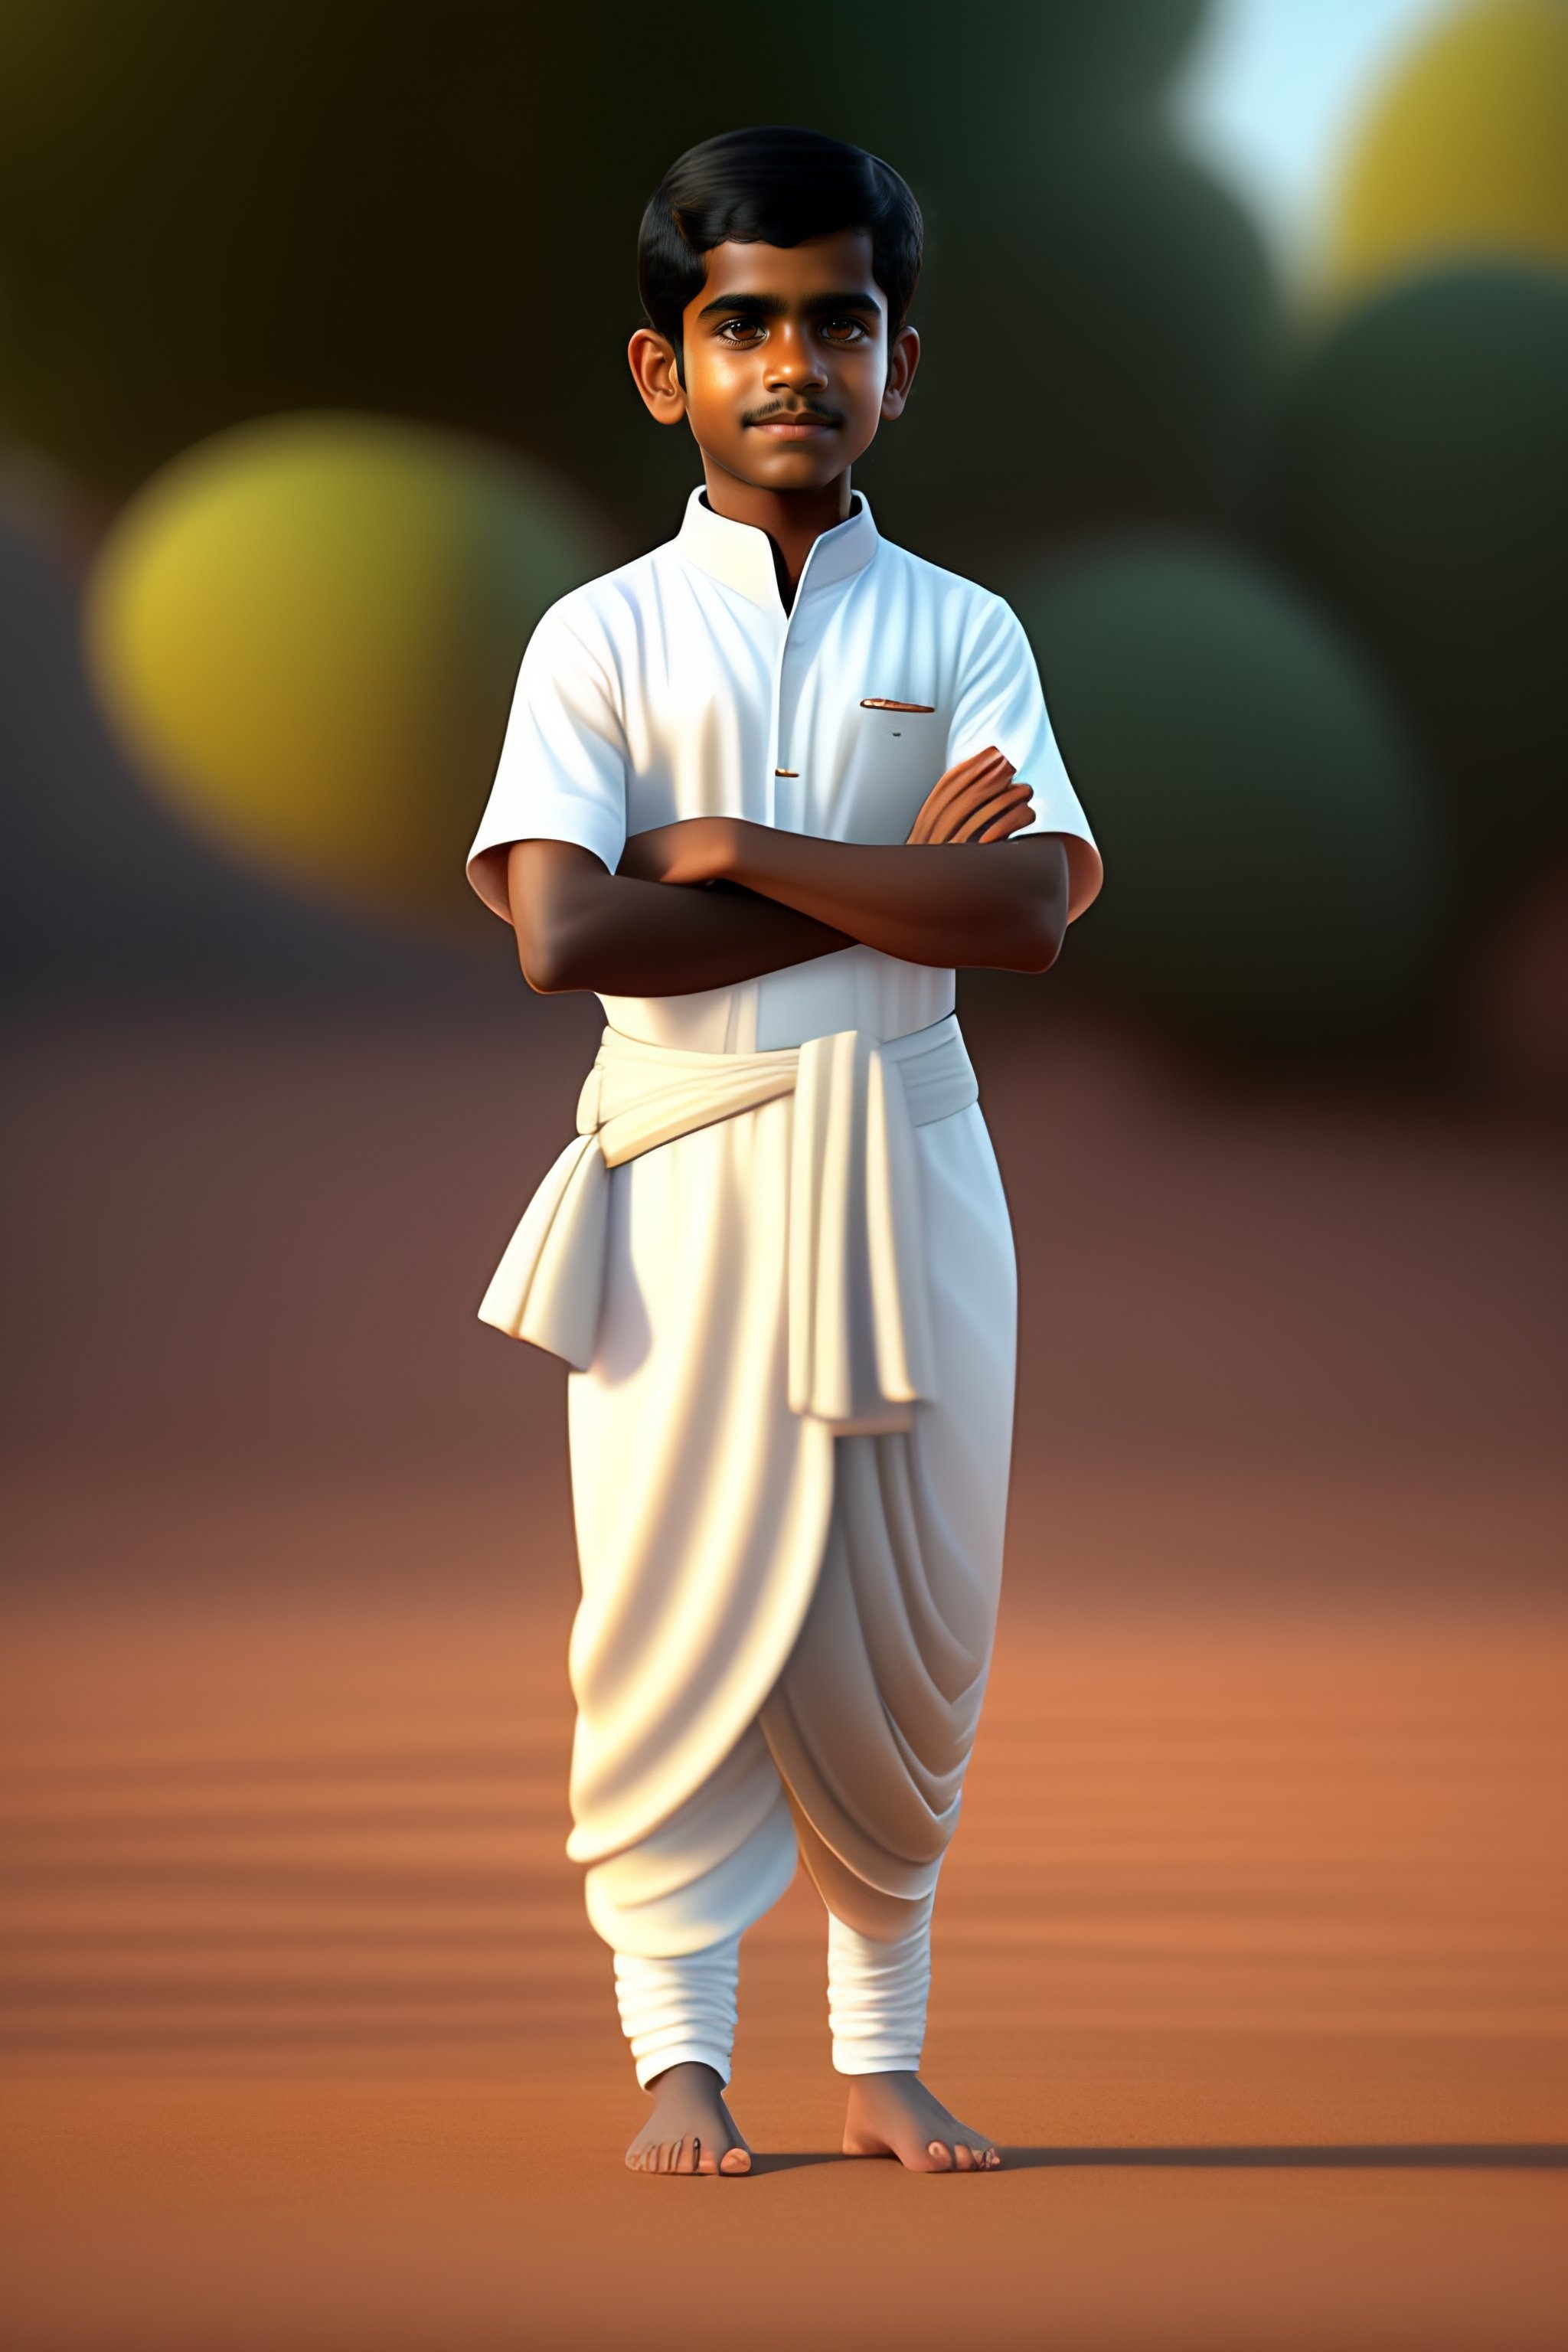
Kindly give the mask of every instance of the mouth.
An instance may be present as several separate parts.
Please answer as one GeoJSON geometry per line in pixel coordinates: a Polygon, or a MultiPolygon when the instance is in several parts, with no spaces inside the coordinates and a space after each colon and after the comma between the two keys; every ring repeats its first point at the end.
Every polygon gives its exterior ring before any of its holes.
{"type": "Polygon", "coordinates": [[[749,428],[783,440],[803,440],[838,429],[837,421],[806,413],[795,412],[749,422],[749,428]]]}

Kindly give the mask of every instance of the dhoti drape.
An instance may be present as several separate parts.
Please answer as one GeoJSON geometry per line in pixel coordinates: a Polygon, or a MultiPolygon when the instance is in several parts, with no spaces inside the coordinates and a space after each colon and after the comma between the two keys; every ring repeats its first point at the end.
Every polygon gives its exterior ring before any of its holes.
{"type": "Polygon", "coordinates": [[[867,1936],[893,1941],[929,1898],[954,1825],[992,1648],[1012,1422],[1016,1291],[1006,1208],[955,1019],[926,1030],[882,1043],[852,1030],[766,1054],[698,1054],[637,1043],[608,1030],[579,1103],[578,1135],[539,1187],[485,1297],[482,1318],[567,1360],[573,1484],[584,1589],[569,1657],[577,1709],[569,1852],[590,1867],[590,1915],[621,1951],[658,1956],[720,1941],[756,1916],[759,1841],[778,1840],[780,1783],[803,1854],[832,1912],[867,1936]]]}

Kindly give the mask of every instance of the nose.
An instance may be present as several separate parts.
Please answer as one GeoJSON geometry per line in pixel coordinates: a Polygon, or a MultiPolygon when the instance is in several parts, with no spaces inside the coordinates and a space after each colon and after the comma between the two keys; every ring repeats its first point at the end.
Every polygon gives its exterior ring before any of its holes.
{"type": "Polygon", "coordinates": [[[808,329],[791,320],[778,320],[768,337],[766,379],[770,389],[803,391],[822,387],[827,382],[820,351],[808,329]]]}

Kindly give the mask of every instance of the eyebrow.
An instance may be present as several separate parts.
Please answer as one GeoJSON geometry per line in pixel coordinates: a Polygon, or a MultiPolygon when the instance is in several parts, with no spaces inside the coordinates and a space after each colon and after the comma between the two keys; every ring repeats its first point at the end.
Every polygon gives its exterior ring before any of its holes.
{"type": "MultiPolygon", "coordinates": [[[[719,298],[705,305],[699,314],[700,320],[719,312],[736,313],[761,318],[784,316],[790,307],[784,298],[774,294],[756,293],[737,293],[719,298]]],[[[808,315],[858,310],[875,314],[880,307],[876,294],[855,290],[812,296],[801,306],[808,315]]]]}

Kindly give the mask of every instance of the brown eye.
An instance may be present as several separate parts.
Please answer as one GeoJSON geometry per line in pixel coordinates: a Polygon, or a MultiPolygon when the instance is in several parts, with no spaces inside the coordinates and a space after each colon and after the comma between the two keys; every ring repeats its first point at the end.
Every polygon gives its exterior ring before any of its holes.
{"type": "Polygon", "coordinates": [[[867,330],[861,321],[851,319],[826,320],[823,331],[829,341],[843,344],[851,344],[867,339],[867,330]]]}

